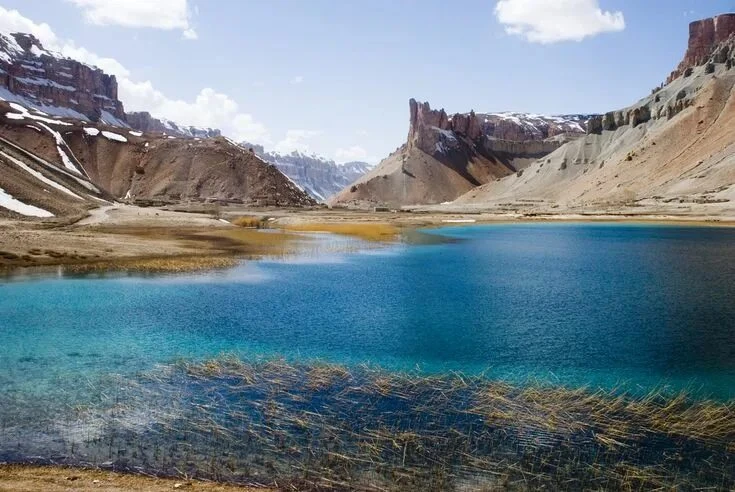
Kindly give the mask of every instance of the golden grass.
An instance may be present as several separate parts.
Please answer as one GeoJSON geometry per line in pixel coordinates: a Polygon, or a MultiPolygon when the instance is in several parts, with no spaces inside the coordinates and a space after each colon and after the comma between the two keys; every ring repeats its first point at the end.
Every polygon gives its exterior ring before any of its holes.
{"type": "Polygon", "coordinates": [[[376,222],[356,222],[352,223],[342,222],[330,222],[318,223],[313,223],[286,224],[282,227],[287,230],[305,232],[324,232],[350,236],[369,241],[384,242],[388,242],[396,240],[400,232],[399,228],[391,224],[376,222]]]}
{"type": "Polygon", "coordinates": [[[132,271],[148,273],[179,273],[230,268],[237,264],[237,258],[229,256],[168,256],[164,257],[120,259],[98,261],[89,263],[69,264],[65,266],[65,270],[71,273],[88,273],[104,271],[132,271]]]}
{"type": "Polygon", "coordinates": [[[264,226],[265,220],[266,219],[254,216],[241,216],[231,221],[231,223],[237,226],[247,228],[260,228],[264,226]]]}
{"type": "Polygon", "coordinates": [[[73,420],[98,429],[101,414],[108,433],[82,443],[66,442],[91,462],[123,463],[142,473],[180,475],[183,471],[218,481],[270,484],[281,490],[678,490],[729,490],[735,488],[735,476],[730,457],[735,439],[735,402],[701,401],[682,395],[632,395],[613,390],[595,390],[507,383],[478,376],[453,373],[438,375],[386,371],[368,366],[345,366],[320,362],[293,363],[281,358],[246,361],[233,354],[200,361],[183,360],[159,367],[131,379],[122,376],[113,382],[117,391],[103,397],[102,411],[72,415],[73,420]],[[152,419],[150,428],[130,431],[130,418],[143,412],[152,419]]]}

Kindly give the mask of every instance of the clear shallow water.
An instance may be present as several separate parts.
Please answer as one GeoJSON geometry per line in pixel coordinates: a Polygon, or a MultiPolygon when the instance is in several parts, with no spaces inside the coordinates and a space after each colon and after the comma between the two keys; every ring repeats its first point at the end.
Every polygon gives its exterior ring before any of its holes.
{"type": "Polygon", "coordinates": [[[33,397],[74,386],[83,394],[84,382],[115,374],[133,374],[179,358],[204,359],[226,351],[246,356],[284,355],[295,359],[319,359],[350,364],[366,362],[400,370],[487,372],[490,376],[523,381],[532,378],[574,386],[622,386],[633,391],[685,388],[704,396],[735,397],[735,229],[716,228],[591,224],[513,225],[442,228],[428,232],[461,240],[444,244],[402,245],[348,254],[320,253],[285,260],[249,262],[226,272],[170,277],[44,278],[0,283],[0,390],[33,397]]]}

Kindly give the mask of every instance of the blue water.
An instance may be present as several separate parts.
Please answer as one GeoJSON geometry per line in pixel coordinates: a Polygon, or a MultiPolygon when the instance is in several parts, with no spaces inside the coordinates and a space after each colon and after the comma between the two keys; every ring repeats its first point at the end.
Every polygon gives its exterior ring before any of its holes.
{"type": "Polygon", "coordinates": [[[735,230],[722,228],[597,224],[515,224],[436,229],[426,233],[459,239],[441,244],[389,246],[352,253],[319,253],[282,260],[247,261],[230,271],[182,276],[93,278],[45,277],[0,282],[0,390],[42,395],[60,381],[84,381],[111,374],[135,373],[178,358],[204,359],[227,351],[246,357],[280,355],[297,359],[319,359],[350,364],[367,363],[400,370],[485,372],[490,376],[522,382],[531,379],[574,386],[619,387],[634,391],[686,389],[698,395],[735,399],[735,230]]]}

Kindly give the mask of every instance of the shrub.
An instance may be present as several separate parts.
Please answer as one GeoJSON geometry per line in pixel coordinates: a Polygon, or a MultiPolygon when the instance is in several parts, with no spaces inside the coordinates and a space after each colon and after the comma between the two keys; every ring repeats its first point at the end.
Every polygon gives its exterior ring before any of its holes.
{"type": "Polygon", "coordinates": [[[263,225],[263,219],[253,216],[243,216],[239,217],[232,221],[232,225],[233,224],[240,227],[255,228],[261,228],[263,225]]]}

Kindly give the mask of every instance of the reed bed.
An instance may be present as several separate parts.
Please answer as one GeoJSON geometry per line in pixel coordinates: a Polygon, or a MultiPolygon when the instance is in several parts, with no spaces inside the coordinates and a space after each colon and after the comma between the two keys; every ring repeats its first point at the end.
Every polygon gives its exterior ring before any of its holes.
{"type": "Polygon", "coordinates": [[[400,229],[394,225],[388,223],[372,222],[337,222],[311,223],[282,224],[282,227],[287,230],[305,232],[323,232],[344,235],[353,237],[368,241],[381,242],[392,242],[398,240],[400,233],[400,229]]]}
{"type": "Polygon", "coordinates": [[[513,384],[454,373],[440,376],[392,372],[366,366],[349,367],[323,363],[293,363],[283,360],[246,361],[232,355],[201,362],[181,361],[132,378],[115,378],[101,383],[93,402],[68,408],[64,415],[44,415],[36,404],[32,422],[42,427],[31,432],[18,422],[19,403],[0,396],[0,412],[16,415],[0,429],[4,459],[27,460],[35,451],[28,436],[47,436],[41,441],[54,462],[98,466],[162,475],[176,475],[274,487],[285,490],[587,490],[700,489],[727,490],[735,487],[735,462],[732,445],[735,440],[735,403],[693,399],[685,394],[673,396],[656,393],[638,397],[624,392],[513,384]]]}
{"type": "Polygon", "coordinates": [[[249,228],[260,228],[267,227],[268,217],[244,216],[240,216],[231,221],[232,224],[240,227],[249,228]]]}

